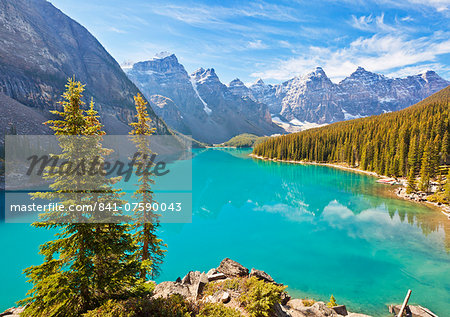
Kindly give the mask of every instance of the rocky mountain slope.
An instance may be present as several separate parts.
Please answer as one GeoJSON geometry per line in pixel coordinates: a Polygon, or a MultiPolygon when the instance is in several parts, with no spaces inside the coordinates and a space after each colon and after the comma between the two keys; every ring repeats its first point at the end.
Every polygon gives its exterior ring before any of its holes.
{"type": "Polygon", "coordinates": [[[329,79],[322,68],[318,67],[306,75],[296,77],[278,85],[267,85],[260,79],[250,86],[248,91],[241,88],[232,90],[235,94],[248,96],[254,100],[267,104],[272,115],[281,118],[295,125],[303,125],[307,123],[328,123],[399,110],[407,107],[420,101],[434,93],[448,86],[450,82],[443,79],[432,70],[425,73],[404,78],[390,78],[364,70],[361,66],[348,77],[336,84],[329,79]]]}
{"type": "MultiPolygon", "coordinates": [[[[96,39],[82,26],[67,16],[46,0],[0,0],[0,92],[29,108],[30,119],[41,121],[43,116],[48,117],[48,109],[54,109],[68,78],[74,76],[86,85],[85,99],[94,98],[108,133],[119,134],[128,132],[127,123],[132,119],[134,108],[133,96],[139,92],[138,88],[129,80],[118,64],[96,39]]],[[[150,109],[149,113],[160,135],[169,131],[164,122],[150,109]]],[[[18,132],[25,128],[27,120],[16,127],[18,132]]],[[[1,117],[7,105],[0,101],[1,117]]]]}
{"type": "Polygon", "coordinates": [[[228,87],[222,83],[213,69],[205,69],[201,68],[189,75],[173,54],[163,54],[149,60],[136,63],[130,68],[125,69],[129,77],[152,103],[153,109],[172,127],[182,133],[191,135],[196,139],[209,143],[221,143],[236,135],[243,133],[252,133],[258,135],[269,135],[285,131],[273,123],[267,105],[257,101],[244,94],[238,95],[232,89],[246,88],[242,83],[236,82],[236,87],[228,87]]]}

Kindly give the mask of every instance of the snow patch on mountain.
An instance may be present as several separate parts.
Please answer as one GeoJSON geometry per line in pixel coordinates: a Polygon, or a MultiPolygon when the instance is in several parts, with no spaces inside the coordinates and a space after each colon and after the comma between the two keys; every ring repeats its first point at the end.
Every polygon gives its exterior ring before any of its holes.
{"type": "Polygon", "coordinates": [[[191,76],[190,79],[190,81],[194,90],[195,93],[199,99],[202,103],[204,107],[203,108],[203,109],[209,116],[212,112],[212,109],[209,108],[207,104],[200,95],[197,89],[197,82],[196,82],[194,77],[191,76]]]}
{"type": "Polygon", "coordinates": [[[358,114],[354,115],[353,115],[349,113],[344,109],[342,109],[342,111],[344,115],[344,120],[348,120],[357,119],[361,118],[366,117],[366,116],[358,114]]]}

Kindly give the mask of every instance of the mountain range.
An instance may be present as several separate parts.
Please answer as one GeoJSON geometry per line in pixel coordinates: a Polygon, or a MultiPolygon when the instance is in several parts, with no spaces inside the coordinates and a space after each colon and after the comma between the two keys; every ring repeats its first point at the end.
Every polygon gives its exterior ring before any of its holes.
{"type": "MultiPolygon", "coordinates": [[[[416,103],[436,92],[448,86],[450,82],[442,78],[433,71],[428,71],[421,74],[402,78],[391,78],[368,71],[359,66],[352,74],[336,84],[329,79],[321,67],[316,67],[313,71],[302,76],[296,77],[277,85],[267,85],[260,79],[247,89],[239,88],[234,90],[236,94],[248,96],[253,99],[267,104],[272,115],[295,125],[300,125],[308,123],[324,124],[400,110],[416,103]]],[[[236,79],[229,84],[235,83],[236,79]]]]}
{"type": "Polygon", "coordinates": [[[124,68],[131,80],[136,84],[150,102],[155,111],[168,125],[184,134],[192,135],[195,139],[209,143],[221,143],[238,134],[245,133],[252,133],[258,135],[268,135],[285,132],[282,128],[272,122],[271,116],[267,105],[247,96],[235,94],[232,89],[222,83],[213,68],[205,69],[201,68],[189,75],[174,54],[160,54],[150,60],[136,63],[130,68],[124,68]]]}
{"type": "Polygon", "coordinates": [[[189,75],[174,54],[162,53],[147,61],[139,62],[124,69],[129,77],[141,90],[151,102],[155,112],[165,120],[169,126],[185,134],[191,134],[194,138],[211,143],[222,142],[237,134],[246,132],[258,135],[291,132],[325,124],[400,110],[418,102],[432,94],[448,86],[450,82],[442,78],[433,71],[403,78],[391,78],[371,72],[359,67],[349,76],[338,83],[332,82],[321,67],[316,67],[313,71],[276,85],[265,84],[262,79],[247,87],[238,77],[225,86],[219,79],[213,68],[205,69],[201,68],[189,75]],[[271,124],[270,117],[281,129],[271,124]]]}
{"type": "MultiPolygon", "coordinates": [[[[140,90],[130,81],[117,62],[87,30],[45,0],[0,0],[0,97],[1,121],[3,130],[12,125],[19,134],[38,134],[50,131],[42,126],[42,122],[50,118],[49,111],[55,109],[69,77],[74,77],[85,85],[85,102],[93,98],[107,132],[111,134],[127,134],[129,130],[128,124],[133,118],[135,108],[133,98],[140,90]],[[26,114],[26,120],[19,114],[26,114]]],[[[149,108],[149,114],[159,134],[169,133],[168,126],[149,108]]]]}

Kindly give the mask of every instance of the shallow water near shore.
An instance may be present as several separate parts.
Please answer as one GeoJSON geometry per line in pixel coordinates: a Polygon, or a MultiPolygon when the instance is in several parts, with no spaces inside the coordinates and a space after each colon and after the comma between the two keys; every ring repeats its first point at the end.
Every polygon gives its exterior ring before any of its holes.
{"type": "MultiPolygon", "coordinates": [[[[438,211],[425,206],[398,199],[387,193],[388,186],[376,183],[374,177],[323,166],[290,164],[257,160],[248,157],[249,151],[233,149],[194,150],[193,167],[193,218],[191,224],[162,224],[160,234],[169,247],[159,280],[174,280],[192,270],[206,271],[217,266],[223,258],[229,257],[249,268],[253,267],[266,271],[278,282],[286,284],[291,295],[297,297],[307,297],[326,301],[332,293],[339,303],[346,304],[349,310],[380,316],[387,315],[387,303],[401,303],[409,287],[413,291],[411,301],[427,307],[443,317],[449,308],[448,297],[450,290],[450,222],[438,211]]],[[[27,224],[1,224],[0,226],[2,248],[0,302],[0,311],[14,305],[15,300],[23,298],[28,286],[21,272],[24,268],[41,261],[37,251],[38,245],[51,238],[52,232],[32,228],[27,224]]]]}

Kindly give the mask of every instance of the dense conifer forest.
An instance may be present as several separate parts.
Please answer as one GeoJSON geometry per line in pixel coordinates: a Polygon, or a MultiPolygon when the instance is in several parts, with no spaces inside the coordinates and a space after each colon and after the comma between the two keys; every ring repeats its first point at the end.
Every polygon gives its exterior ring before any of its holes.
{"type": "MultiPolygon", "coordinates": [[[[450,134],[449,112],[450,86],[416,104],[401,111],[348,121],[340,122],[323,127],[288,135],[271,138],[254,147],[253,154],[270,159],[335,163],[343,163],[382,175],[413,178],[420,177],[419,189],[427,191],[429,186],[430,180],[445,172],[445,166],[450,163],[449,132],[450,134]]],[[[414,181],[409,182],[414,186],[414,181]]]]}

